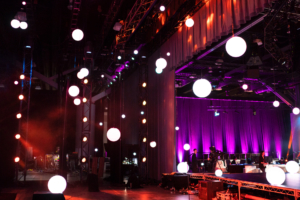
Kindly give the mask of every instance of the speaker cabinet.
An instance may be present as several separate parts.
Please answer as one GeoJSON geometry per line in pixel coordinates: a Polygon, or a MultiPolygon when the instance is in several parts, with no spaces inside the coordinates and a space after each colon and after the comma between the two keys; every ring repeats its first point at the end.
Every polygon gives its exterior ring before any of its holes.
{"type": "Polygon", "coordinates": [[[216,197],[216,192],[218,191],[222,191],[223,189],[223,183],[221,181],[215,180],[211,180],[213,181],[199,181],[199,199],[206,200],[210,200],[215,197],[216,197]]]}
{"type": "Polygon", "coordinates": [[[33,195],[33,196],[32,200],[65,200],[65,198],[63,194],[53,194],[49,192],[35,192],[33,195]]]}

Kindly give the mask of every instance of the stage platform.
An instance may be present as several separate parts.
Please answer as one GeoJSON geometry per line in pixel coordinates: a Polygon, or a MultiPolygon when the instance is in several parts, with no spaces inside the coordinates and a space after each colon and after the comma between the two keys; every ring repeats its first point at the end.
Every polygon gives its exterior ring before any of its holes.
{"type": "Polygon", "coordinates": [[[271,192],[278,193],[286,195],[293,196],[297,199],[300,197],[300,174],[286,174],[286,179],[284,183],[282,185],[278,186],[270,185],[266,179],[266,175],[261,173],[255,174],[254,173],[248,174],[224,174],[220,177],[218,177],[211,173],[190,173],[190,178],[196,179],[209,180],[219,180],[226,184],[238,186],[239,190],[239,200],[240,198],[240,188],[242,187],[271,192]]]}

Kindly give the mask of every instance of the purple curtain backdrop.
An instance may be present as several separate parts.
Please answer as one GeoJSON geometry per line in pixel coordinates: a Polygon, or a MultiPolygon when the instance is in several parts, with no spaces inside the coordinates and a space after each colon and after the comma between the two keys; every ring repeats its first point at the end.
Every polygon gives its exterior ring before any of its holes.
{"type": "Polygon", "coordinates": [[[183,147],[186,143],[190,144],[189,154],[195,147],[198,151],[198,158],[202,158],[203,154],[209,154],[209,146],[214,146],[219,150],[229,153],[258,153],[262,150],[266,151],[266,155],[279,157],[286,152],[290,130],[290,124],[289,113],[283,110],[273,108],[271,102],[256,102],[228,100],[216,100],[181,98],[181,97],[176,98],[177,110],[176,125],[180,128],[177,132],[177,162],[187,161],[189,153],[185,153],[183,147]],[[209,110],[209,106],[219,106],[219,111],[220,115],[216,117],[213,110],[209,110]],[[256,110],[256,115],[253,114],[256,110]]]}

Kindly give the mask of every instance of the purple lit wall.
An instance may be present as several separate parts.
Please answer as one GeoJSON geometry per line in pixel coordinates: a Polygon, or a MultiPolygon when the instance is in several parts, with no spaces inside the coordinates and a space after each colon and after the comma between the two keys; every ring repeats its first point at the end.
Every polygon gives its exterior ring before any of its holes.
{"type": "Polygon", "coordinates": [[[260,102],[225,100],[212,100],[192,98],[176,98],[177,108],[176,125],[179,126],[179,131],[177,131],[177,162],[186,161],[194,148],[198,149],[198,158],[202,158],[202,154],[209,154],[209,146],[214,146],[219,150],[229,153],[258,153],[263,149],[268,156],[279,157],[287,150],[290,129],[290,120],[288,111],[276,109],[272,107],[272,102],[260,102]],[[186,142],[190,144],[191,148],[189,153],[185,153],[183,147],[186,142]],[[220,114],[218,117],[214,116],[214,111],[210,109],[210,106],[215,106],[220,114]],[[253,114],[256,110],[256,115],[253,114]]]}

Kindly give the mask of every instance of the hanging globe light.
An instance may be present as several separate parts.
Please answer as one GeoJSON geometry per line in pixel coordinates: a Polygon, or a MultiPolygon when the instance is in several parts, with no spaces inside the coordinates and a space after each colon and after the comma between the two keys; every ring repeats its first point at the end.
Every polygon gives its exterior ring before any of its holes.
{"type": "Polygon", "coordinates": [[[76,41],[81,41],[82,40],[84,36],[83,31],[79,29],[75,29],[72,33],[72,38],[76,41]]]}
{"type": "Polygon", "coordinates": [[[292,110],[294,115],[298,115],[300,112],[299,108],[295,107],[294,106],[293,110],[292,110]]]}
{"type": "Polygon", "coordinates": [[[107,132],[107,138],[112,142],[114,142],[120,139],[121,134],[119,130],[120,129],[114,128],[110,128],[107,132]]]}
{"type": "Polygon", "coordinates": [[[55,194],[59,194],[64,193],[62,192],[66,189],[67,183],[64,177],[63,177],[59,175],[54,175],[56,176],[51,177],[49,181],[48,182],[48,188],[50,192],[55,194]]]}
{"type": "Polygon", "coordinates": [[[187,173],[189,170],[189,164],[188,166],[187,162],[182,162],[178,164],[177,167],[178,172],[183,173],[187,173]]]}
{"type": "Polygon", "coordinates": [[[243,55],[246,51],[247,47],[247,45],[244,39],[240,37],[236,36],[234,36],[228,40],[225,47],[228,54],[232,57],[239,57],[243,55]]]}
{"type": "Polygon", "coordinates": [[[156,60],[156,67],[162,69],[166,68],[167,64],[167,62],[164,58],[160,58],[156,60]]]}
{"type": "Polygon", "coordinates": [[[279,107],[280,104],[279,101],[275,100],[273,103],[274,108],[275,107],[279,107]]]}
{"type": "Polygon", "coordinates": [[[24,30],[25,28],[26,30],[28,26],[27,22],[21,22],[20,24],[20,28],[24,30]]]}
{"type": "Polygon", "coordinates": [[[16,19],[13,19],[11,22],[11,26],[16,29],[20,27],[20,21],[16,19]]]}
{"type": "Polygon", "coordinates": [[[186,150],[186,151],[190,150],[190,145],[189,144],[185,144],[184,146],[184,150],[186,150]]]}
{"type": "Polygon", "coordinates": [[[215,175],[219,177],[222,176],[223,173],[222,170],[218,169],[215,171],[215,175]]]}
{"type": "Polygon", "coordinates": [[[193,85],[193,91],[195,95],[201,98],[207,97],[210,93],[211,93],[212,89],[211,83],[207,80],[205,79],[198,79],[193,85]]]}
{"type": "Polygon", "coordinates": [[[194,20],[191,18],[190,18],[185,21],[185,25],[188,27],[192,27],[194,24],[194,20]]]}
{"type": "Polygon", "coordinates": [[[83,79],[84,78],[83,73],[82,74],[80,70],[77,74],[78,79],[83,79]]]}
{"type": "Polygon", "coordinates": [[[266,177],[268,182],[272,185],[279,185],[283,184],[283,181],[284,183],[286,177],[285,173],[281,168],[277,167],[272,167],[271,169],[270,167],[266,173],[266,177]]]}
{"type": "Polygon", "coordinates": [[[164,70],[160,68],[156,68],[156,70],[155,70],[157,74],[161,74],[163,71],[164,70]]]}
{"type": "Polygon", "coordinates": [[[82,68],[80,71],[80,73],[83,74],[81,75],[85,77],[89,75],[89,70],[86,68],[82,68]]]}
{"type": "Polygon", "coordinates": [[[247,84],[243,84],[242,87],[245,91],[246,90],[248,89],[248,85],[247,84]]]}
{"type": "Polygon", "coordinates": [[[299,169],[299,164],[297,162],[293,161],[288,161],[290,162],[287,162],[286,166],[286,170],[290,173],[294,174],[298,173],[299,169]]]}
{"type": "Polygon", "coordinates": [[[68,91],[70,96],[74,97],[78,96],[78,95],[80,91],[78,87],[79,86],[74,85],[68,88],[70,89],[68,91]]]}
{"type": "Polygon", "coordinates": [[[80,105],[81,101],[79,98],[75,98],[74,101],[75,106],[76,105],[80,105]]]}
{"type": "Polygon", "coordinates": [[[150,146],[153,148],[157,147],[156,146],[156,142],[155,141],[151,141],[153,142],[150,142],[150,146]]]}

